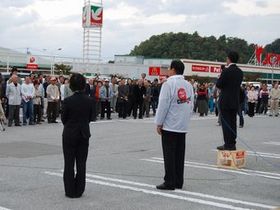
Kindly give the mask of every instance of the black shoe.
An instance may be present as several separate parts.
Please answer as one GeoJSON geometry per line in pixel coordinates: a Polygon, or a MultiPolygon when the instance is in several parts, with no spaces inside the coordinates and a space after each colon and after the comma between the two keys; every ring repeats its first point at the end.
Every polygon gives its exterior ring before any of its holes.
{"type": "Polygon", "coordinates": [[[32,122],[30,123],[28,124],[30,125],[36,125],[32,122]]]}
{"type": "Polygon", "coordinates": [[[22,126],[19,124],[15,124],[15,126],[20,127],[22,126]]]}
{"type": "Polygon", "coordinates": [[[59,123],[56,121],[52,121],[52,123],[59,123]]]}
{"type": "Polygon", "coordinates": [[[156,187],[157,189],[162,190],[175,190],[175,187],[169,186],[164,183],[160,185],[158,185],[156,187]]]}
{"type": "Polygon", "coordinates": [[[240,124],[239,128],[243,128],[245,126],[241,125],[240,124]]]}
{"type": "Polygon", "coordinates": [[[112,118],[107,118],[107,120],[112,120],[112,118]]]}
{"type": "Polygon", "coordinates": [[[231,151],[236,150],[236,147],[235,146],[231,147],[225,147],[223,144],[222,146],[218,146],[217,149],[220,150],[230,150],[231,151]]]}

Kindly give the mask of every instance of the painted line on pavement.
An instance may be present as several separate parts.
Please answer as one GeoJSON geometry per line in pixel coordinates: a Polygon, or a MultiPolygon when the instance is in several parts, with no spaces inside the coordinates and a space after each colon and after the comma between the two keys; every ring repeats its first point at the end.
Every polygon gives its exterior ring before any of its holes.
{"type": "Polygon", "coordinates": [[[270,142],[264,142],[263,144],[273,145],[278,146],[280,146],[280,142],[268,141],[270,142]]]}
{"type": "MultiPolygon", "coordinates": [[[[217,200],[222,201],[234,203],[238,204],[242,204],[252,206],[258,207],[271,209],[273,206],[262,204],[250,202],[239,200],[229,198],[221,197],[200,193],[188,191],[180,190],[175,190],[174,192],[182,194],[190,195],[195,196],[217,200]]],[[[154,188],[155,188],[155,185],[145,184],[147,183],[142,183],[131,181],[113,178],[110,178],[97,175],[87,174],[87,177],[104,180],[107,181],[120,182],[118,183],[128,184],[145,187],[154,188]]]]}
{"type": "Polygon", "coordinates": [[[0,206],[0,210],[12,210],[10,209],[0,206]]]}
{"type": "MultiPolygon", "coordinates": [[[[227,204],[210,201],[200,199],[196,198],[187,197],[170,193],[166,193],[153,190],[149,190],[125,185],[117,184],[110,182],[95,180],[87,178],[86,180],[88,183],[92,183],[101,185],[106,186],[123,189],[139,192],[145,193],[146,194],[150,194],[164,197],[176,199],[183,200],[204,205],[212,206],[220,208],[227,209],[239,210],[252,209],[250,208],[243,208],[234,206],[227,204]]],[[[115,181],[123,183],[128,182],[130,184],[134,183],[134,185],[144,186],[148,187],[151,186],[143,183],[139,183],[123,180],[114,179],[114,182],[115,181]]],[[[60,173],[50,172],[47,171],[44,173],[53,176],[58,176],[60,177],[64,176],[60,173]]],[[[269,208],[267,209],[276,208],[273,206],[265,205],[263,204],[259,204],[263,209],[264,208],[269,208]]],[[[111,181],[113,181],[113,179],[111,178],[102,177],[103,180],[107,179],[111,181]]],[[[100,179],[100,176],[90,175],[95,177],[100,179]]],[[[177,190],[173,192],[181,193],[177,190]]],[[[254,206],[258,205],[258,204],[252,203],[254,206]]],[[[154,188],[156,186],[150,185],[154,188]]]]}
{"type": "MultiPolygon", "coordinates": [[[[280,180],[280,174],[267,172],[250,170],[248,169],[243,169],[235,170],[219,168],[215,165],[206,164],[202,163],[190,162],[186,161],[185,166],[202,169],[206,169],[211,170],[220,171],[238,174],[250,176],[254,176],[261,177],[265,178],[272,179],[280,180]]],[[[164,163],[162,158],[154,158],[150,159],[141,159],[141,160],[150,162],[159,163],[163,164],[164,163]]]]}

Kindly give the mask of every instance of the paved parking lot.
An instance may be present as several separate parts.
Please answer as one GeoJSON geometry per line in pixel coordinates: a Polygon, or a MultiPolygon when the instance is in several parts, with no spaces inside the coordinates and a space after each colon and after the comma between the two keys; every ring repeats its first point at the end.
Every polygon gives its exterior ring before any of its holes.
{"type": "Polygon", "coordinates": [[[69,199],[64,196],[62,176],[63,162],[61,143],[62,124],[44,124],[39,126],[13,127],[9,128],[4,132],[0,132],[0,210],[9,209],[20,210],[41,209],[65,209],[69,210],[100,209],[228,209],[273,209],[280,205],[280,118],[272,118],[265,116],[258,116],[253,118],[245,118],[245,127],[239,130],[238,148],[242,148],[248,150],[247,165],[244,170],[232,170],[220,169],[216,167],[216,146],[222,144],[222,135],[221,128],[216,125],[217,118],[213,116],[202,118],[194,116],[191,122],[190,131],[187,137],[185,172],[185,183],[182,190],[170,191],[159,191],[154,186],[163,182],[163,164],[160,138],[156,133],[152,118],[140,120],[119,120],[115,118],[111,121],[100,121],[91,124],[92,134],[87,165],[87,184],[84,196],[79,199],[69,199]],[[248,149],[242,141],[249,145],[248,149]]]}

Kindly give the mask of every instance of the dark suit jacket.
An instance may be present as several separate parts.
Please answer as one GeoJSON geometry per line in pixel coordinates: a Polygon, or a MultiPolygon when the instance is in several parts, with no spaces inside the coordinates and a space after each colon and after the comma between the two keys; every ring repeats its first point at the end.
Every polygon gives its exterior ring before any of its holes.
{"type": "Polygon", "coordinates": [[[220,77],[217,81],[216,85],[221,91],[219,100],[220,102],[220,108],[223,109],[232,109],[237,110],[239,106],[239,102],[240,88],[243,78],[243,74],[242,70],[238,68],[236,64],[232,64],[227,68],[223,70],[220,77]]]}
{"type": "Polygon", "coordinates": [[[65,99],[64,102],[63,106],[62,117],[61,118],[64,125],[63,136],[64,140],[71,139],[75,139],[83,137],[85,139],[89,139],[91,135],[90,132],[89,124],[92,119],[93,113],[92,99],[89,97],[84,93],[80,92],[76,92],[71,96],[65,99]]]}

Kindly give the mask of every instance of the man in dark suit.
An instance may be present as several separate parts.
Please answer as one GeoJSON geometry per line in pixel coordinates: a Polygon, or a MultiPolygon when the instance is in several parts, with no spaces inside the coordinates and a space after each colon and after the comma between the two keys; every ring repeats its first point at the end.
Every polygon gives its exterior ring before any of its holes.
{"type": "Polygon", "coordinates": [[[236,122],[236,118],[239,107],[240,86],[242,82],[243,78],[243,74],[242,70],[237,67],[236,63],[238,62],[239,56],[237,52],[232,51],[227,54],[227,67],[222,71],[221,75],[217,81],[216,85],[221,91],[219,101],[222,127],[224,139],[224,145],[217,147],[218,150],[236,150],[236,139],[237,135],[236,122]]]}
{"type": "Polygon", "coordinates": [[[86,182],[86,162],[88,153],[89,139],[91,135],[89,126],[92,116],[93,108],[91,99],[84,93],[85,85],[86,85],[85,78],[80,74],[73,74],[70,79],[70,87],[74,93],[73,95],[65,99],[63,108],[62,117],[62,121],[64,125],[63,136],[63,143],[64,165],[64,173],[63,177],[65,190],[65,196],[72,198],[76,198],[81,197],[84,191],[86,182]],[[76,162],[76,174],[75,176],[74,168],[76,162]]]}

